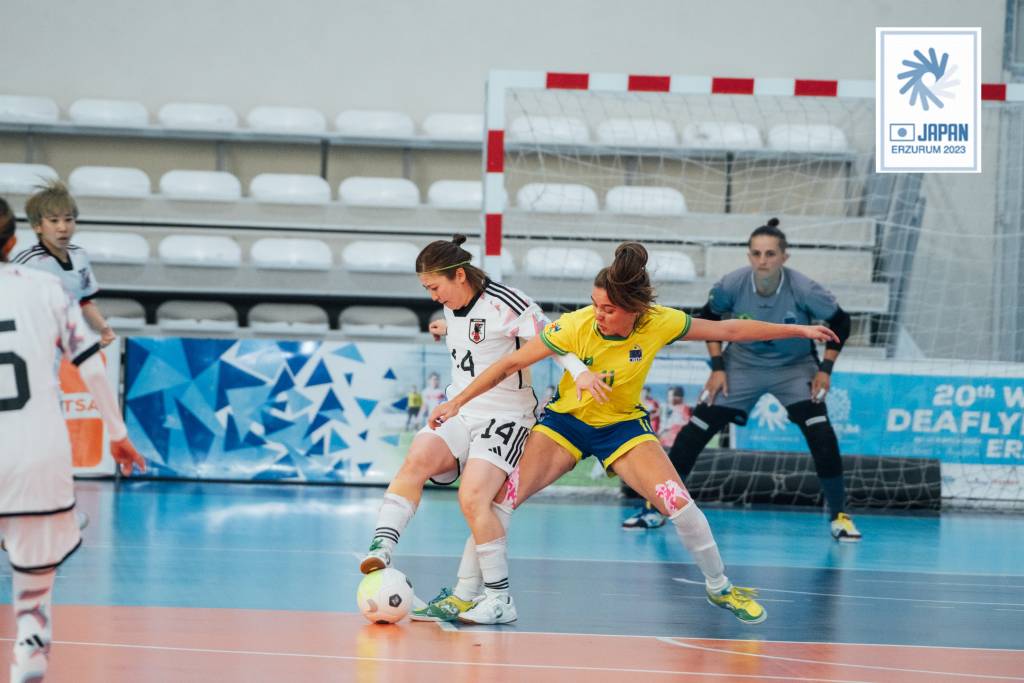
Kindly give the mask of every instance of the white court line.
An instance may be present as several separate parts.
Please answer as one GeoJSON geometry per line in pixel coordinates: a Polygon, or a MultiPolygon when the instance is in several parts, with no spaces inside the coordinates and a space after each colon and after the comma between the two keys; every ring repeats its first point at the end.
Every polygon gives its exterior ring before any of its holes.
{"type": "MultiPolygon", "coordinates": [[[[968,601],[957,601],[915,598],[908,598],[827,593],[758,587],[757,591],[768,592],[777,592],[791,594],[852,599],[896,601],[956,605],[966,605],[992,607],[1000,605],[1014,607],[1024,607],[1024,604],[1016,603],[968,601]]],[[[704,582],[674,576],[672,580],[680,583],[704,585],[704,582]]]]}
{"type": "Polygon", "coordinates": [[[1024,681],[1024,678],[1017,677],[996,675],[963,673],[884,666],[853,664],[829,660],[820,660],[736,651],[687,643],[671,638],[658,638],[659,641],[682,648],[712,653],[721,654],[753,657],[759,659],[767,659],[787,662],[863,669],[888,672],[909,673],[986,679],[991,680],[1024,681]]]}
{"type": "MultiPolygon", "coordinates": [[[[1024,585],[983,584],[979,583],[949,582],[928,582],[928,585],[957,586],[964,587],[976,587],[981,588],[1004,589],[1008,588],[1015,589],[1024,589],[1024,585]]],[[[857,582],[875,583],[920,584],[920,581],[911,579],[853,579],[857,582]]]]}
{"type": "MultiPolygon", "coordinates": [[[[701,676],[737,679],[775,681],[805,681],[809,683],[867,683],[871,682],[826,678],[807,678],[788,676],[754,675],[695,671],[678,671],[651,669],[574,666],[536,664],[517,664],[456,660],[438,660],[352,656],[285,652],[198,648],[78,641],[56,641],[52,644],[59,646],[75,646],[167,652],[181,652],[203,654],[218,654],[281,657],[338,661],[353,661],[394,663],[508,669],[551,670],[582,672],[667,675],[672,676],[701,676]]],[[[0,641],[14,642],[9,638],[0,638],[0,641]]]]}
{"type": "Polygon", "coordinates": [[[437,623],[439,628],[443,631],[450,632],[459,632],[460,629],[454,624],[449,622],[443,621],[439,621],[435,623],[437,623]]]}

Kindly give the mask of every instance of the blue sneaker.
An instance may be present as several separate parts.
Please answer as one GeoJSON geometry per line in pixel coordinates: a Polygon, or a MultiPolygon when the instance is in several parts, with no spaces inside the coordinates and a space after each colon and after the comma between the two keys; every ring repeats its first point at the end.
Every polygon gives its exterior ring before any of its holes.
{"type": "Polygon", "coordinates": [[[622,523],[623,529],[652,529],[660,527],[664,525],[666,520],[665,516],[647,503],[632,515],[626,518],[622,523]]]}

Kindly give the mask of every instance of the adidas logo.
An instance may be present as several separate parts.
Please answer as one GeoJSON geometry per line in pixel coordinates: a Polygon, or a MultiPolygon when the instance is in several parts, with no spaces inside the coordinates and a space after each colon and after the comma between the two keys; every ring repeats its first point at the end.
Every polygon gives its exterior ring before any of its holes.
{"type": "Polygon", "coordinates": [[[501,458],[501,454],[500,447],[496,446],[488,449],[490,453],[491,452],[501,458]]]}

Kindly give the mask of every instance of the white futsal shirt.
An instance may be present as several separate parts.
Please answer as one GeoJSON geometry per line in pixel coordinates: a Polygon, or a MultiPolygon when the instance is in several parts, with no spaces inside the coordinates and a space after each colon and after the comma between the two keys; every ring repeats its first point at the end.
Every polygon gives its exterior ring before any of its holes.
{"type": "Polygon", "coordinates": [[[48,272],[58,277],[65,289],[77,301],[81,303],[94,297],[99,291],[98,283],[91,267],[91,263],[85,250],[73,244],[68,244],[68,263],[62,263],[40,242],[20,254],[14,259],[13,263],[48,272]]]}
{"type": "Polygon", "coordinates": [[[84,321],[78,302],[71,299],[57,278],[48,273],[0,261],[0,516],[55,513],[72,508],[75,503],[72,476],[72,456],[68,433],[60,402],[60,392],[54,369],[60,350],[77,366],[99,350],[99,339],[84,321]]]}
{"type": "MultiPolygon", "coordinates": [[[[446,393],[449,398],[461,392],[493,363],[520,348],[524,340],[537,336],[548,321],[537,304],[520,290],[486,279],[484,289],[465,307],[459,310],[443,309],[447,326],[446,342],[452,359],[452,382],[446,393]]],[[[532,387],[529,369],[524,369],[505,379],[495,387],[468,402],[461,412],[471,416],[491,418],[495,415],[513,415],[532,414],[538,402],[532,387]]]]}

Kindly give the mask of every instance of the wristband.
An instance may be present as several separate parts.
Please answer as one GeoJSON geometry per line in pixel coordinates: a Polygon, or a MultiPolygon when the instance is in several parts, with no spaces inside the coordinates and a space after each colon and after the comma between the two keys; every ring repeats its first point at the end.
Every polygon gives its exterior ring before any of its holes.
{"type": "Polygon", "coordinates": [[[834,361],[827,359],[820,362],[819,367],[819,371],[831,375],[834,365],[834,361]]]}
{"type": "Polygon", "coordinates": [[[710,366],[712,371],[725,371],[725,367],[724,358],[720,356],[710,356],[710,366]]]}

